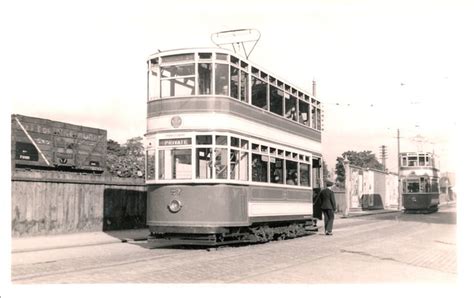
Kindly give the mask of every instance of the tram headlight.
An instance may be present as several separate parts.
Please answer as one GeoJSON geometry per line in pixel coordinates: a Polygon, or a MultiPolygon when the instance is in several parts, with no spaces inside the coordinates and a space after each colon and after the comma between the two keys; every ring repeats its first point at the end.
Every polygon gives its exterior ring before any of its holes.
{"type": "Polygon", "coordinates": [[[179,200],[175,199],[174,199],[168,204],[168,208],[171,212],[175,213],[181,210],[182,206],[182,204],[179,200]]]}

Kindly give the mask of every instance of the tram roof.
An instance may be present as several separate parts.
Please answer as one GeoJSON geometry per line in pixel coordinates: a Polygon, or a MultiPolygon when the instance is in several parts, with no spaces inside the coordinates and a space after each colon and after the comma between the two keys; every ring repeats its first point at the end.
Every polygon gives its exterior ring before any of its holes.
{"type": "Polygon", "coordinates": [[[199,48],[183,48],[167,50],[161,50],[149,56],[148,60],[151,60],[160,57],[175,55],[179,54],[200,53],[206,52],[219,53],[226,54],[234,56],[243,61],[250,65],[248,66],[254,67],[274,78],[295,89],[304,93],[310,97],[316,100],[319,105],[321,103],[314,95],[305,88],[302,88],[292,83],[285,79],[281,79],[281,76],[274,75],[271,71],[254,63],[241,55],[234,52],[228,49],[221,48],[215,47],[201,47],[199,48]]]}

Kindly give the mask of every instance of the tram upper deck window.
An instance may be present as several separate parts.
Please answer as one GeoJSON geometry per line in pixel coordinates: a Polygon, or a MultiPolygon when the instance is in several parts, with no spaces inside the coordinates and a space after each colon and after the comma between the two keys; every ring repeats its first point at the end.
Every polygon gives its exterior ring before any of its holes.
{"type": "Polygon", "coordinates": [[[240,71],[241,74],[240,79],[241,77],[240,86],[240,100],[244,102],[248,102],[248,96],[249,89],[248,84],[248,73],[244,71],[240,71]]]}
{"type": "Polygon", "coordinates": [[[216,64],[215,69],[215,94],[218,95],[224,95],[228,96],[229,94],[229,65],[225,64],[216,64]]]}
{"type": "Polygon", "coordinates": [[[296,97],[290,95],[286,93],[285,94],[285,117],[288,119],[292,120],[297,121],[297,101],[296,97]]]}
{"type": "Polygon", "coordinates": [[[307,126],[309,125],[309,104],[300,100],[299,101],[299,122],[307,126]]]}
{"type": "Polygon", "coordinates": [[[240,82],[239,75],[239,69],[233,66],[230,67],[231,71],[231,78],[230,82],[231,84],[230,88],[231,92],[230,96],[236,99],[239,99],[239,80],[240,82]]]}
{"type": "Polygon", "coordinates": [[[204,94],[202,95],[210,94],[212,93],[211,84],[212,64],[210,63],[199,63],[198,66],[198,70],[199,90],[199,94],[204,94]]]}
{"type": "Polygon", "coordinates": [[[284,92],[280,89],[272,85],[270,85],[270,111],[276,114],[283,116],[283,96],[284,92]]]}
{"type": "Polygon", "coordinates": [[[154,63],[152,63],[149,70],[148,75],[148,99],[151,100],[158,99],[160,95],[159,90],[160,82],[158,74],[159,74],[159,69],[158,64],[154,63]]]}
{"type": "Polygon", "coordinates": [[[408,157],[405,156],[401,157],[402,161],[402,166],[405,167],[408,165],[407,158],[408,157]]]}
{"type": "Polygon", "coordinates": [[[316,129],[317,120],[316,107],[315,107],[311,105],[311,127],[315,129],[316,129]]]}
{"type": "Polygon", "coordinates": [[[416,156],[409,156],[408,159],[408,166],[417,166],[418,164],[418,157],[416,156]]]}
{"type": "Polygon", "coordinates": [[[256,106],[260,108],[267,109],[267,83],[253,76],[252,77],[252,94],[251,98],[252,102],[252,105],[256,106]]]}
{"type": "Polygon", "coordinates": [[[420,155],[419,158],[419,166],[425,166],[425,157],[424,155],[420,155]]]}
{"type": "Polygon", "coordinates": [[[321,109],[318,108],[317,111],[317,128],[315,129],[320,130],[322,129],[322,122],[321,109]]]}
{"type": "Polygon", "coordinates": [[[194,64],[184,64],[180,65],[161,66],[161,97],[176,96],[185,96],[194,94],[195,84],[195,69],[194,64]]]}

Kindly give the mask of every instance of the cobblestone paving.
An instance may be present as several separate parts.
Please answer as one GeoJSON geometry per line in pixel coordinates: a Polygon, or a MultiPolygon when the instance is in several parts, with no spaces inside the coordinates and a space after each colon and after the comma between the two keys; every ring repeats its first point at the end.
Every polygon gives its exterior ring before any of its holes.
{"type": "MultiPolygon", "coordinates": [[[[70,253],[66,250],[57,250],[57,256],[41,257],[34,263],[34,253],[24,253],[22,262],[20,254],[13,254],[12,279],[14,283],[228,283],[270,283],[367,282],[456,281],[456,224],[439,224],[414,220],[425,215],[415,215],[393,214],[372,218],[340,219],[335,223],[334,236],[330,237],[319,234],[283,241],[276,241],[264,244],[221,248],[208,250],[202,249],[176,249],[166,248],[150,249],[143,244],[118,244],[79,248],[70,253]]],[[[440,212],[437,216],[441,218],[447,215],[440,212]]]]}

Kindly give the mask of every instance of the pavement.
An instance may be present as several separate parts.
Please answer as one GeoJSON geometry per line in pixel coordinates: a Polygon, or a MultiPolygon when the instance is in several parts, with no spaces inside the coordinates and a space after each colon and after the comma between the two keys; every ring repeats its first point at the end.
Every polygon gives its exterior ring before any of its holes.
{"type": "MultiPolygon", "coordinates": [[[[103,231],[67,234],[54,235],[36,236],[20,238],[12,238],[12,253],[18,253],[57,249],[86,246],[110,244],[137,241],[142,241],[146,240],[149,234],[149,229],[143,229],[122,230],[114,231],[103,231]]],[[[384,209],[380,210],[368,210],[364,211],[360,210],[350,212],[347,216],[343,216],[342,213],[336,213],[336,218],[349,218],[387,213],[400,212],[396,209],[384,209]]]]}

